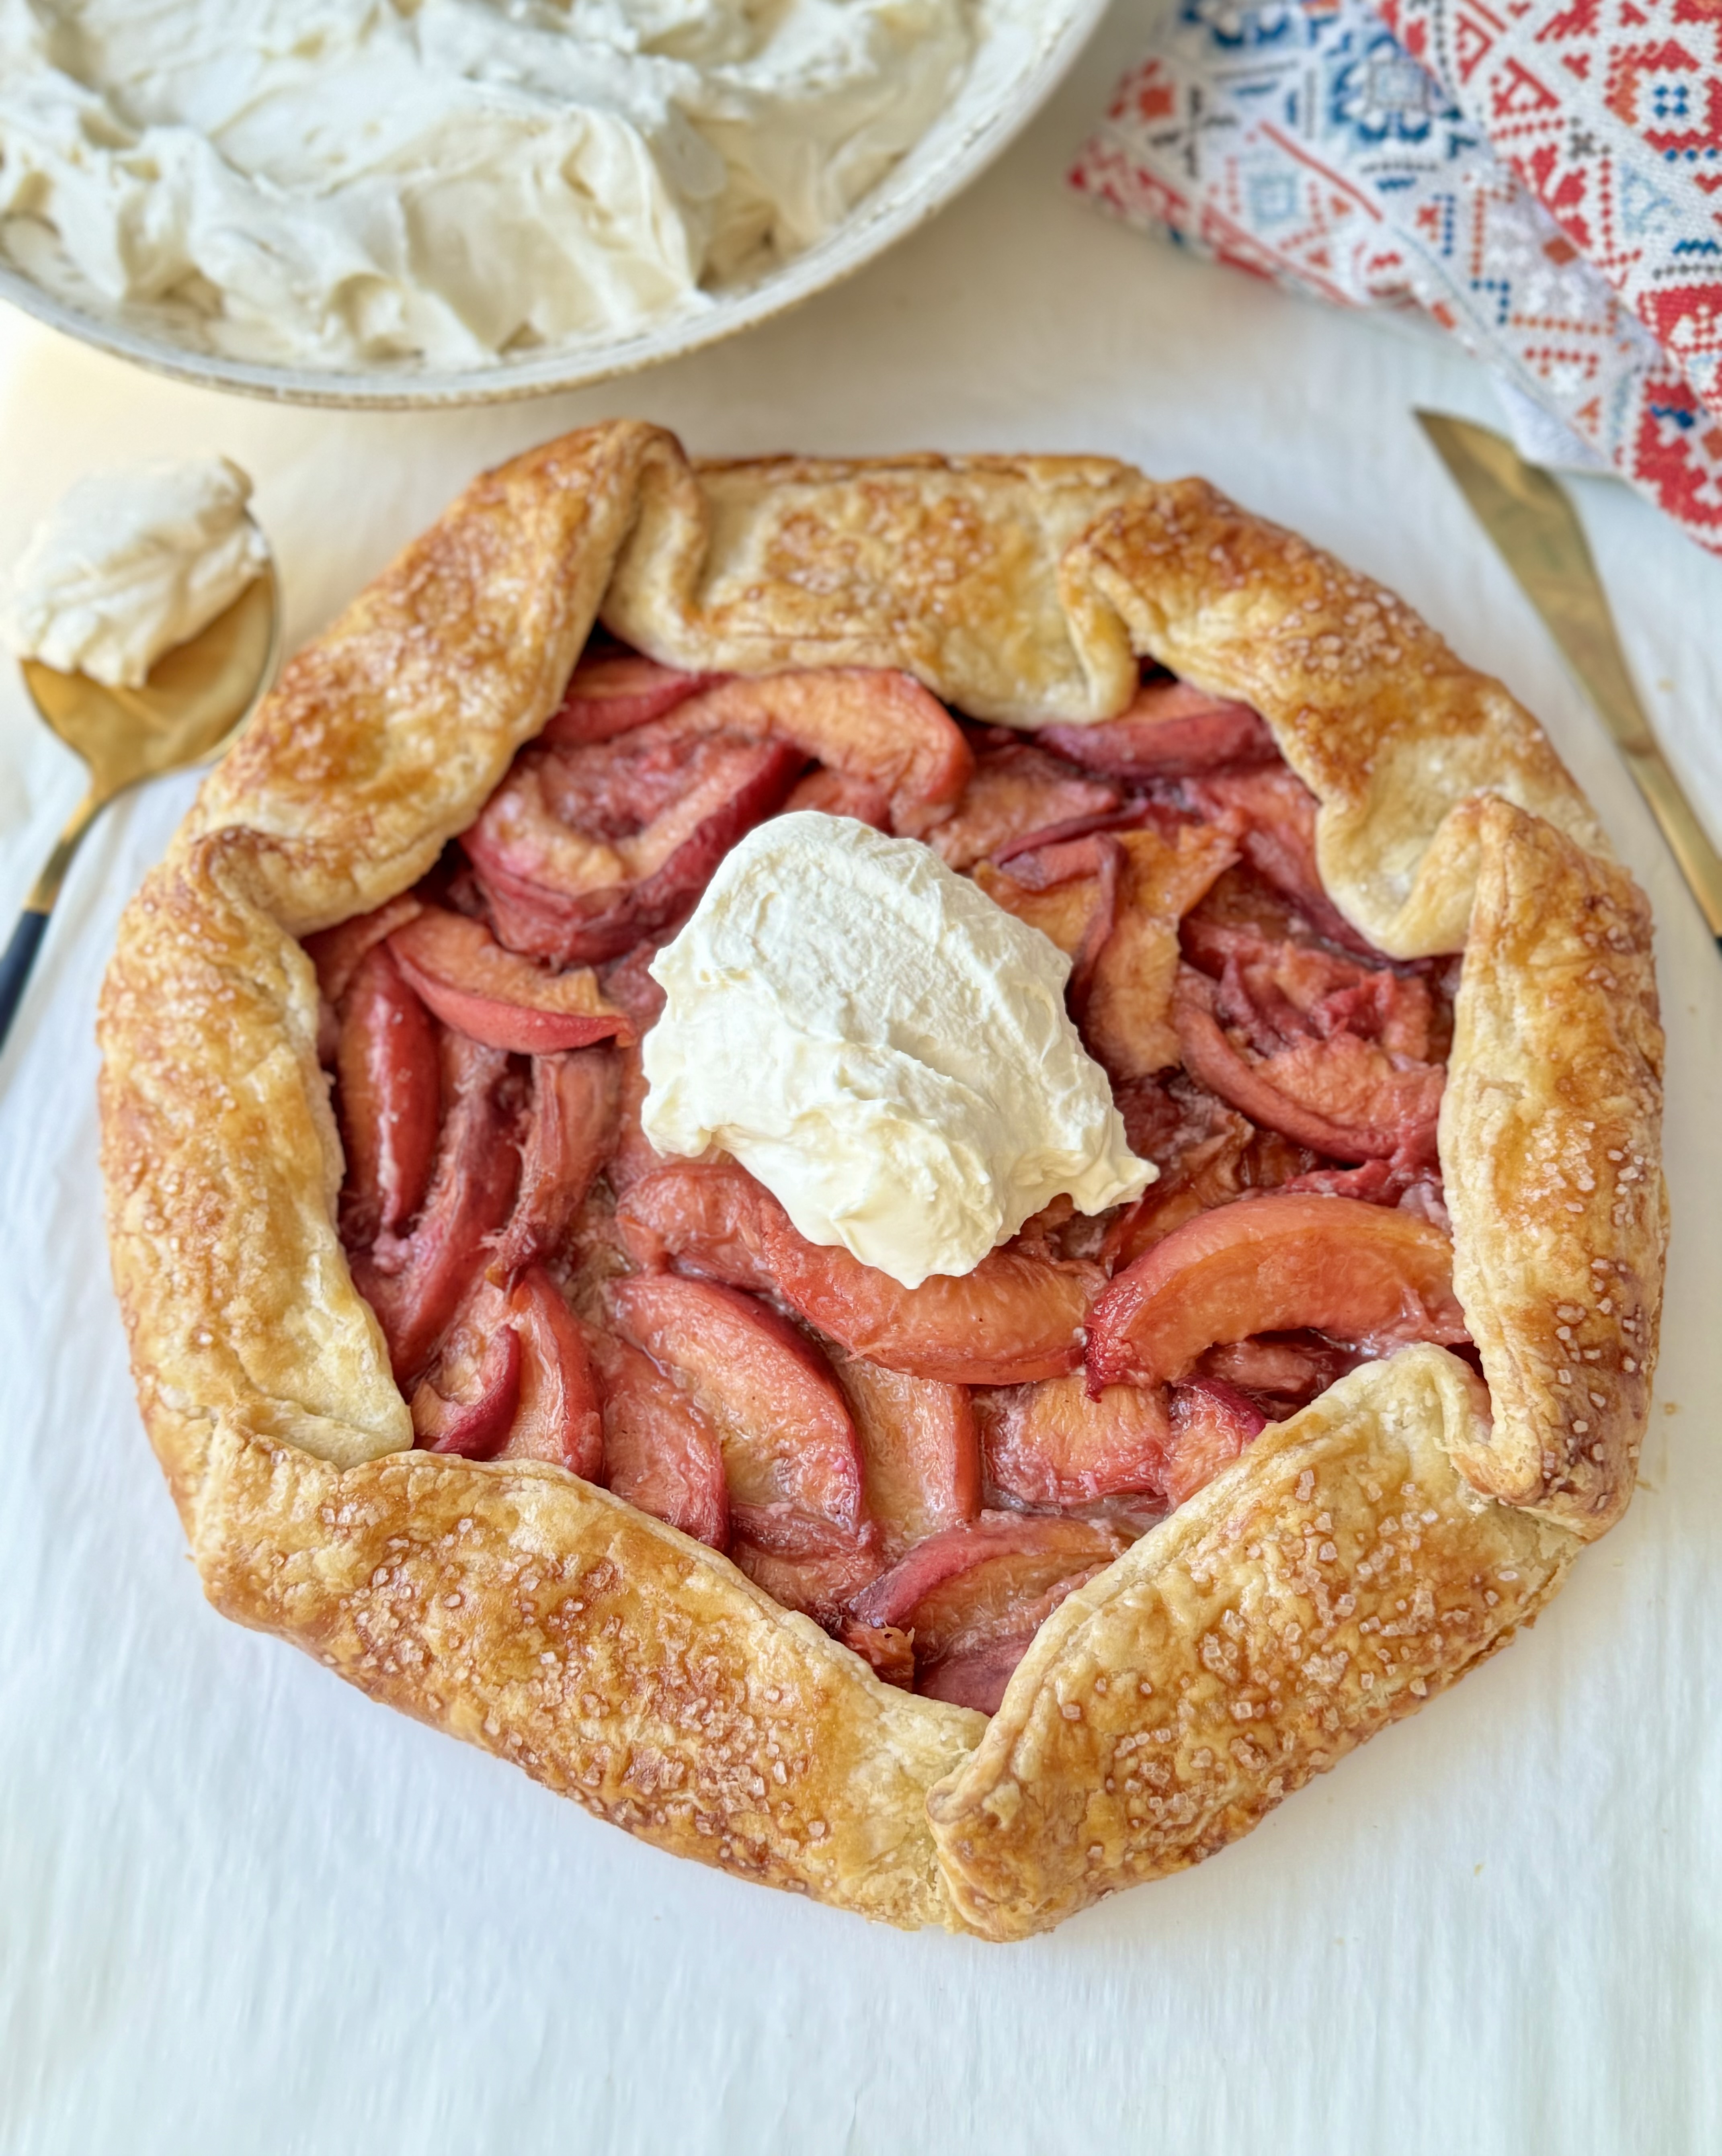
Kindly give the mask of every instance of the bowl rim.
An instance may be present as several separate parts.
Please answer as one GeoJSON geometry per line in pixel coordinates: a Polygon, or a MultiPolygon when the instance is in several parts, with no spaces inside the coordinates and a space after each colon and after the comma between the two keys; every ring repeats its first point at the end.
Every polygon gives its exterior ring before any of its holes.
{"type": "Polygon", "coordinates": [[[913,170],[918,144],[835,230],[757,284],[729,295],[701,295],[671,317],[606,343],[556,349],[508,365],[413,374],[376,369],[320,370],[239,360],[200,352],[62,299],[0,254],[0,296],[49,328],[162,376],[198,387],[291,404],[381,410],[431,409],[509,403],[587,388],[707,348],[789,311],[856,273],[927,222],[982,172],[1037,115],[1085,46],[1112,0],[1032,0],[1025,19],[1035,42],[1031,55],[997,96],[955,132],[929,170],[913,170]]]}

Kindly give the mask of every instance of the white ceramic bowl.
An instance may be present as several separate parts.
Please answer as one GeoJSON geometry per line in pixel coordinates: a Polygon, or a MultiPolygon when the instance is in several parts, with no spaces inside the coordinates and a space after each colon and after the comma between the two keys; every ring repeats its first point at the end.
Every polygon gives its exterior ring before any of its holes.
{"type": "Polygon", "coordinates": [[[0,256],[0,295],[60,331],[151,369],[200,385],[295,403],[387,408],[501,402],[586,386],[698,349],[783,311],[857,270],[934,213],[995,157],[1047,99],[1085,43],[1109,0],[979,0],[975,56],[956,97],[926,136],[832,234],[753,284],[700,296],[635,332],[579,340],[481,367],[450,372],[397,361],[361,369],[326,370],[247,362],[198,349],[169,311],[136,303],[115,303],[74,283],[69,264],[53,290],[0,256]]]}

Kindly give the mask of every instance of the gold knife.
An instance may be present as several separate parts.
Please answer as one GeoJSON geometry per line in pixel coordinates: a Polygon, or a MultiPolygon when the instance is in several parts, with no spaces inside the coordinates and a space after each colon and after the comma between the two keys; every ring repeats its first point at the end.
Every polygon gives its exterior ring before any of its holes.
{"type": "Polygon", "coordinates": [[[1565,490],[1550,473],[1524,463],[1508,440],[1486,428],[1447,415],[1419,409],[1415,414],[1483,526],[1556,643],[1612,737],[1714,936],[1722,945],[1722,859],[1694,814],[1658,742],[1633,686],[1606,598],[1576,512],[1565,490]]]}

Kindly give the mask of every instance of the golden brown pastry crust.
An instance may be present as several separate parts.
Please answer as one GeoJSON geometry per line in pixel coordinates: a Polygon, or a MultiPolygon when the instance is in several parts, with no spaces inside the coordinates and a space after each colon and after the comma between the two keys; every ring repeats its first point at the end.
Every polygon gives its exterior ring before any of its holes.
{"type": "Polygon", "coordinates": [[[1110,1891],[1209,1854],[1352,1744],[1450,1682],[1534,1613],[1579,1546],[1624,1507],[1648,1399],[1663,1256],[1656,1009],[1644,907],[1534,721],[1384,593],[1194,481],[1164,487],[1101,459],[992,459],[689,465],[670,435],[620,422],[563,438],[482,478],[290,668],[126,915],[102,999],[103,1130],[111,1252],[143,1412],[212,1600],[235,1618],[292,1639],[372,1694],[489,1748],[659,1845],[892,1922],[1023,1937],[1110,1891]],[[1362,929],[1397,955],[1468,951],[1441,1141],[1457,1226],[1456,1271],[1496,1404],[1444,1350],[1413,1348],[1355,1373],[1255,1445],[1043,1626],[994,1719],[898,1692],[717,1556],[556,1468],[417,1455],[373,1317],[353,1288],[333,1222],[342,1156],[316,1051],[316,987],[296,937],[376,905],[417,880],[547,716],[599,609],[618,634],[671,663],[747,671],[810,664],[900,664],[966,711],[1018,724],[1106,716],[1127,700],[1139,653],[1260,708],[1322,805],[1318,839],[1328,888],[1362,929]]]}
{"type": "Polygon", "coordinates": [[[1534,1507],[1592,1538],[1611,1525],[1628,1503],[1649,1405],[1667,1237],[1667,1205],[1657,1146],[1662,1050],[1652,967],[1652,923],[1645,899],[1623,870],[1584,852],[1548,824],[1497,799],[1475,803],[1479,867],[1440,1132],[1455,1239],[1455,1281],[1489,1381],[1494,1419],[1454,1450],[1456,1461],[1477,1488],[1512,1504],[1534,1507]]]}
{"type": "Polygon", "coordinates": [[[1568,1531],[1476,1496],[1449,1458],[1485,1417],[1481,1386],[1461,1362],[1440,1348],[1417,1347],[1353,1373],[1285,1424],[1268,1426],[1241,1459],[1062,1605],[1042,1627],[974,1753],[932,1793],[931,1811],[962,1915],[991,1938],[1023,1937],[1123,1887],[1187,1866],[1247,1831],[1272,1806],[1388,1722],[1411,1712],[1499,1645],[1552,1594],[1580,1544],[1568,1531]]]}

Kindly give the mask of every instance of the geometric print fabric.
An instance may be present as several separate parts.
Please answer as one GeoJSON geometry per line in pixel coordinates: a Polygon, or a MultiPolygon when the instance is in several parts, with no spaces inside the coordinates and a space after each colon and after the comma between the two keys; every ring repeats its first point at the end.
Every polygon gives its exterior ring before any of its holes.
{"type": "MultiPolygon", "coordinates": [[[[1358,0],[1164,0],[1145,60],[1125,78],[1071,177],[1102,206],[1214,258],[1344,305],[1420,307],[1679,521],[1701,545],[1722,552],[1722,302],[1698,299],[1699,249],[1722,243],[1722,156],[1679,131],[1709,77],[1616,65],[1601,76],[1613,126],[1647,156],[1640,121],[1663,122],[1655,138],[1683,152],[1679,190],[1641,191],[1637,166],[1596,152],[1586,98],[1567,92],[1559,159],[1545,157],[1555,123],[1511,119],[1514,98],[1530,112],[1543,108],[1514,70],[1529,39],[1545,71],[1584,60],[1581,32],[1560,28],[1577,11],[1525,8],[1504,20],[1466,0],[1385,0],[1381,13],[1358,0]],[[1686,110],[1677,113],[1670,79],[1684,84],[1686,110]],[[1501,138],[1476,115],[1495,107],[1501,138]]],[[[1704,13],[1704,51],[1722,20],[1722,0],[1668,0],[1663,13],[1704,13]]],[[[1633,12],[1633,0],[1579,0],[1593,24],[1633,12]]],[[[1704,105],[1711,137],[1722,124],[1721,95],[1704,105]]]]}

